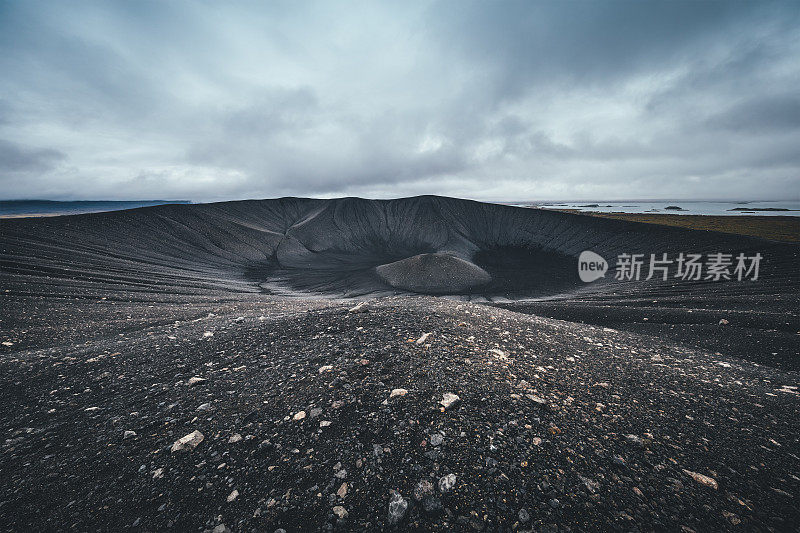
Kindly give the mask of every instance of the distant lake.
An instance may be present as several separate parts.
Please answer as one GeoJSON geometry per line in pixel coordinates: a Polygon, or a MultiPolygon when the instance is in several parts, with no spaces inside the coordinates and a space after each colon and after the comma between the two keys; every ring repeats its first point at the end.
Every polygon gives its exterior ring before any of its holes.
{"type": "Polygon", "coordinates": [[[168,204],[187,204],[191,202],[185,200],[171,201],[154,200],[150,201],[59,201],[37,200],[6,200],[0,202],[0,217],[50,216],[112,211],[168,204]]]}
{"type": "Polygon", "coordinates": [[[540,203],[536,202],[511,204],[524,207],[535,207],[545,209],[567,209],[588,212],[650,213],[688,215],[733,215],[750,216],[759,215],[782,216],[800,216],[800,200],[795,201],[774,201],[732,202],[710,201],[647,201],[639,202],[635,201],[619,202],[568,202],[540,203]]]}

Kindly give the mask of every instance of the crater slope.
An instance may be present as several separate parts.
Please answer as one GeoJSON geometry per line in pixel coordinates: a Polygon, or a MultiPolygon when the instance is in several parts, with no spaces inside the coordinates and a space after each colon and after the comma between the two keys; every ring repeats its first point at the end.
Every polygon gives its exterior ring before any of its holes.
{"type": "MultiPolygon", "coordinates": [[[[675,254],[682,252],[761,253],[764,257],[759,285],[737,284],[735,291],[770,292],[776,283],[797,287],[798,246],[711,232],[698,231],[439,197],[416,197],[386,201],[351,198],[324,200],[291,198],[192,205],[169,205],[115,212],[43,219],[3,220],[0,226],[3,274],[32,288],[44,279],[49,290],[73,291],[102,287],[183,293],[215,290],[355,296],[408,292],[449,295],[488,300],[599,293],[623,288],[624,283],[610,283],[610,275],[587,286],[577,276],[577,255],[584,250],[593,250],[612,263],[620,253],[675,254]]],[[[650,291],[659,283],[637,284],[636,291],[650,291]]]]}
{"type": "Polygon", "coordinates": [[[190,205],[168,205],[88,215],[0,221],[0,274],[5,292],[18,297],[106,297],[144,300],[256,293],[298,297],[370,297],[407,294],[429,294],[500,305],[514,310],[667,337],[699,347],[726,351],[749,360],[787,368],[799,368],[800,246],[749,237],[430,196],[390,200],[341,199],[327,200],[289,198],[190,205]],[[658,276],[646,281],[649,255],[675,257],[681,253],[762,254],[758,281],[689,281],[658,276]],[[610,263],[605,278],[583,284],[577,274],[577,257],[583,250],[594,250],[610,263]],[[614,280],[615,260],[621,254],[643,254],[642,280],[614,280]]]}

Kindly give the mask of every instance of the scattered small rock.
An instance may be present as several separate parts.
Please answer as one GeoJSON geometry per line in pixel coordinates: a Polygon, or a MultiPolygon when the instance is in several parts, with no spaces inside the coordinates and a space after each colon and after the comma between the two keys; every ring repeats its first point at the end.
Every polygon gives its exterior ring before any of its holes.
{"type": "Polygon", "coordinates": [[[627,443],[637,446],[643,446],[643,442],[641,438],[639,436],[631,434],[628,434],[624,436],[627,443]]]}
{"type": "Polygon", "coordinates": [[[697,482],[703,485],[710,487],[714,489],[718,489],[718,483],[714,479],[710,477],[696,472],[690,471],[686,469],[682,469],[684,473],[691,477],[697,482]]]}
{"type": "Polygon", "coordinates": [[[506,353],[501,350],[497,349],[491,349],[488,351],[501,359],[507,359],[507,357],[506,353]]]}
{"type": "Polygon", "coordinates": [[[460,397],[453,393],[443,393],[443,399],[439,402],[445,410],[455,407],[460,403],[460,397]]]}
{"type": "Polygon", "coordinates": [[[430,481],[426,480],[422,480],[417,483],[414,489],[413,493],[413,497],[416,501],[420,501],[425,497],[433,495],[434,491],[434,486],[430,481]]]}
{"type": "Polygon", "coordinates": [[[438,484],[439,491],[443,493],[447,493],[455,487],[456,481],[456,475],[451,473],[444,476],[439,479],[438,484]]]}
{"type": "Polygon", "coordinates": [[[353,307],[348,310],[349,313],[364,313],[368,312],[367,302],[360,302],[360,303],[353,307]]]}
{"type": "Polygon", "coordinates": [[[538,407],[543,408],[544,408],[548,406],[548,401],[538,396],[531,394],[526,394],[526,397],[538,407]]]}
{"type": "Polygon", "coordinates": [[[405,515],[408,507],[408,502],[403,498],[401,494],[394,491],[390,499],[388,513],[388,521],[389,525],[395,525],[401,521],[405,515]]]}
{"type": "Polygon", "coordinates": [[[194,431],[175,441],[171,449],[171,452],[194,449],[204,440],[204,436],[199,430],[194,430],[194,431]]]}

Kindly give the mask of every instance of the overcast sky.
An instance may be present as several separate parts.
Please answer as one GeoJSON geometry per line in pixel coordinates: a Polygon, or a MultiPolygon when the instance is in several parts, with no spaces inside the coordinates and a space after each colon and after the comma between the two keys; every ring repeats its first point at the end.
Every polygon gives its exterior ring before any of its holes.
{"type": "Polygon", "coordinates": [[[800,2],[593,2],[253,2],[41,2],[0,0],[0,198],[97,199],[188,199],[197,201],[288,196],[357,196],[383,198],[431,193],[486,200],[596,199],[800,199],[800,2]]]}

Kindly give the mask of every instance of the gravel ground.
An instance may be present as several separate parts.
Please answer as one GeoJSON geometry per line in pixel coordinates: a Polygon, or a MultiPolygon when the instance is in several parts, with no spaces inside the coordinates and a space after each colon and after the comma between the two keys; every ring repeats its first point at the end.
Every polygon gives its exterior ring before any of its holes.
{"type": "Polygon", "coordinates": [[[800,403],[797,372],[778,369],[640,334],[528,315],[484,305],[430,297],[386,297],[367,302],[359,312],[349,312],[353,301],[287,299],[255,295],[127,302],[113,299],[15,298],[4,295],[0,426],[5,437],[0,456],[2,530],[293,531],[323,530],[514,531],[719,531],[792,531],[800,521],[800,403]]]}
{"type": "Polygon", "coordinates": [[[437,197],[418,197],[386,201],[285,199],[153,207],[108,213],[0,221],[0,531],[381,531],[795,531],[800,523],[800,316],[800,247],[794,244],[437,197]],[[630,252],[762,253],[764,260],[758,282],[614,281],[611,275],[586,285],[577,278],[578,253],[590,249],[609,259],[630,252]],[[408,291],[446,293],[447,297],[415,296],[408,291]]]}

